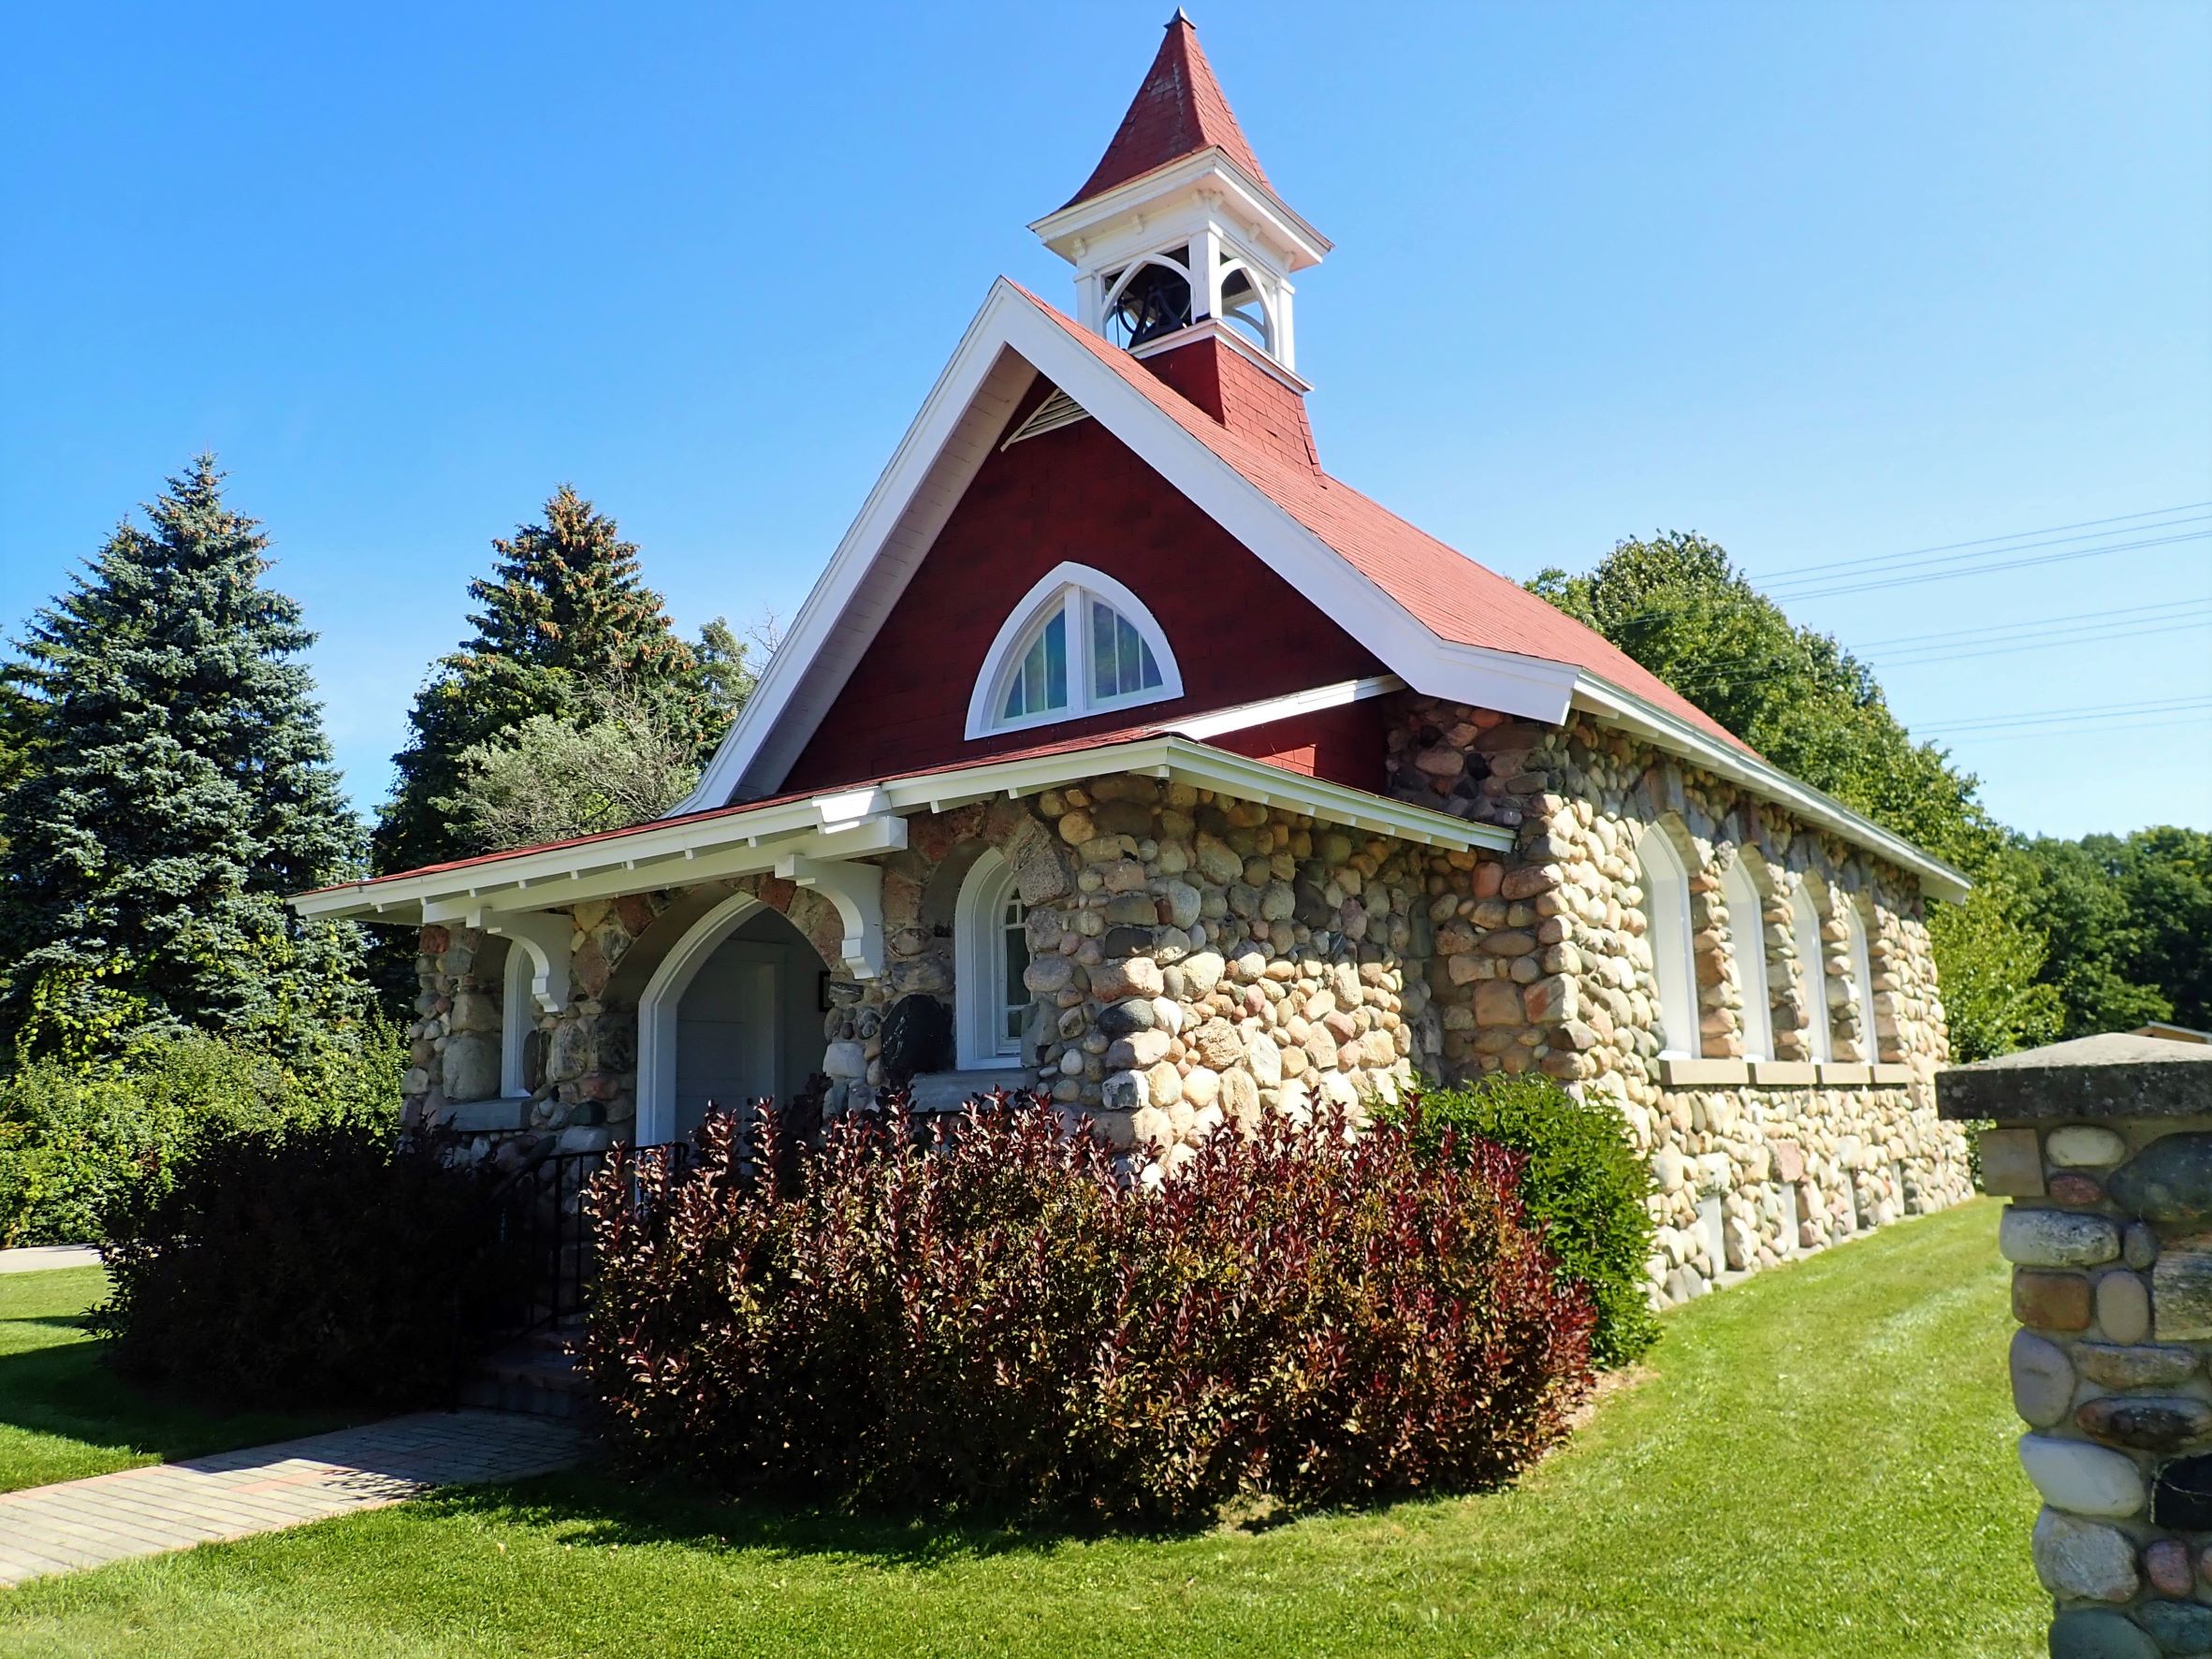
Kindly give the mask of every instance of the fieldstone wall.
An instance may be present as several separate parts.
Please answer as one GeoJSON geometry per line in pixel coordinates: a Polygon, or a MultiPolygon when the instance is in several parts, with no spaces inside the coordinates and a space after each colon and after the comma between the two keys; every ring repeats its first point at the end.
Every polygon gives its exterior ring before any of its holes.
{"type": "Polygon", "coordinates": [[[2212,1650],[2212,1060],[2161,1060],[2156,1052],[2190,1046],[2127,1037],[2092,1038],[1945,1074],[1945,1113],[1998,1120],[1980,1139],[1986,1188],[2012,1201],[2001,1215],[1998,1246],[2014,1267],[2010,1370],[2015,1405],[2030,1430],[2019,1441],[2019,1459],[2043,1501],[2030,1545],[2037,1575],[2055,1599],[2048,1650],[2055,1659],[2149,1659],[2212,1650]]]}
{"type": "Polygon", "coordinates": [[[1149,1154],[1147,1179],[1172,1170],[1215,1126],[1273,1113],[1302,1122],[1323,1102],[1354,1113],[1374,1094],[1392,1099],[1417,1070],[1435,1070],[1444,1036],[1424,968],[1433,952],[1432,896],[1473,880],[1475,854],[1439,855],[1413,844],[1353,834],[1296,813],[1140,777],[1119,776],[1039,795],[1035,809],[1073,860],[1073,881],[1049,895],[1025,878],[1038,1084],[1070,1113],[1089,1113],[1116,1142],[1149,1154]]]}
{"type": "Polygon", "coordinates": [[[1465,892],[1437,897],[1433,977],[1449,1076],[1539,1070],[1617,1103],[1654,1172],[1658,1250],[1648,1268],[1655,1293],[1669,1302],[1701,1294],[1724,1275],[1754,1270],[1900,1216],[1962,1201],[1972,1191],[1962,1138],[1935,1116],[1931,1080],[1947,1045],[1920,895],[1913,880],[1730,785],[1579,714],[1557,728],[1406,693],[1397,700],[1389,745],[1390,786],[1397,795],[1518,832],[1514,856],[1478,869],[1465,892]],[[1702,1056],[1663,1059],[1636,848],[1654,825],[1668,836],[1688,871],[1702,1056]],[[1728,941],[1745,924],[1757,929],[1770,998],[1775,1059],[1744,1058],[1743,993],[1728,941]],[[1843,904],[1856,905],[1869,937],[1875,1032],[1863,1032],[1852,996],[1843,904]],[[1822,961],[1799,962],[1789,906],[1802,884],[1822,921],[1822,961]],[[1722,872],[1741,858],[1762,900],[1756,918],[1729,916],[1722,872]],[[1827,1005],[1836,1061],[1815,1066],[1808,1035],[1814,998],[1827,1005]]]}

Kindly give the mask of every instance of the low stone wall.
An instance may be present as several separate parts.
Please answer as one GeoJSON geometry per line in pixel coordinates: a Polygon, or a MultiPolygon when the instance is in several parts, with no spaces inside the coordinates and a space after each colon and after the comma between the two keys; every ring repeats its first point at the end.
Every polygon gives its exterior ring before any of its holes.
{"type": "Polygon", "coordinates": [[[2030,1429],[2018,1443],[2021,1463],[2043,1500],[2030,1544],[2036,1573],[2055,1599],[2049,1650],[2055,1659],[2146,1659],[2212,1652],[2212,1050],[2191,1062],[2189,1045],[2120,1036],[2088,1039],[1947,1073],[1942,1083],[1946,1116],[1996,1120],[1979,1142],[1987,1190],[2011,1200],[2001,1217],[1998,1247],[2013,1265],[2011,1378],[2015,1405],[2030,1429]]]}

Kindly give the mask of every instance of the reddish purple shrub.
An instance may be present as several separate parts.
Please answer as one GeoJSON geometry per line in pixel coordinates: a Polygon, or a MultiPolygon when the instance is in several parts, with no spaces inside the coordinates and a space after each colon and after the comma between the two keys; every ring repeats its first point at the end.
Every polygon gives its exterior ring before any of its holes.
{"type": "Polygon", "coordinates": [[[1590,1309],[1521,1217],[1514,1156],[1482,1142],[1466,1158],[1417,1159],[1404,1127],[1354,1138],[1274,1125],[1250,1142],[1224,1132],[1160,1189],[1126,1186],[1097,1139],[1063,1131],[1050,1107],[1018,1097],[971,1108],[917,1139],[906,1118],[841,1122],[793,1164],[764,1155],[739,1173],[726,1120],[709,1124],[700,1158],[674,1172],[650,1154],[604,1172],[590,1196],[601,1261],[585,1356],[618,1443],[642,1461],[702,1473],[728,1489],[810,1501],[1171,1523],[1201,1520],[1246,1492],[1308,1507],[1508,1480],[1560,1436],[1589,1383],[1590,1309]]]}

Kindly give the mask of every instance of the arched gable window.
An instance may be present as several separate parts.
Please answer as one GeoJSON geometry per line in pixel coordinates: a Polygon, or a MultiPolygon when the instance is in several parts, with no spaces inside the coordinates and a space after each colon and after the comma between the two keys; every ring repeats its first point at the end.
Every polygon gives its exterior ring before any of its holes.
{"type": "Polygon", "coordinates": [[[1699,1050],[1699,1026],[1687,870],[1667,835],[1657,826],[1646,830],[1636,851],[1658,1001],[1659,1040],[1663,1055],[1695,1057],[1699,1050]]]}
{"type": "Polygon", "coordinates": [[[1019,1065],[1022,1052],[1022,1031],[1031,998],[1024,979],[1029,960],[1026,918],[1012,866],[995,850],[981,854],[964,880],[955,904],[956,1047],[959,1066],[965,1070],[1019,1065]]]}
{"type": "Polygon", "coordinates": [[[1767,976],[1762,899],[1741,855],[1732,859],[1723,876],[1723,890],[1727,911],[1729,944],[1742,997],[1741,1028],[1743,1053],[1746,1058],[1771,1058],[1773,1055],[1768,981],[1767,976]]]}
{"type": "Polygon", "coordinates": [[[1041,578],[1009,614],[993,642],[971,696],[966,734],[969,738],[1171,699],[1183,694],[1179,668],[1163,632],[1143,604],[1126,586],[1089,567],[1065,562],[1041,578]]]}
{"type": "Polygon", "coordinates": [[[1880,1057],[1879,1041],[1874,1019],[1872,976],[1867,930],[1858,904],[1848,896],[1840,896],[1837,907],[1843,919],[1848,936],[1852,999],[1858,1015],[1860,1029],[1860,1059],[1870,1063],[1880,1057]]]}
{"type": "Polygon", "coordinates": [[[1825,1062],[1834,1058],[1825,962],[1826,953],[1818,912],[1808,886],[1801,880],[1793,895],[1791,905],[1793,931],[1807,1023],[1806,1040],[1811,1059],[1825,1062]]]}

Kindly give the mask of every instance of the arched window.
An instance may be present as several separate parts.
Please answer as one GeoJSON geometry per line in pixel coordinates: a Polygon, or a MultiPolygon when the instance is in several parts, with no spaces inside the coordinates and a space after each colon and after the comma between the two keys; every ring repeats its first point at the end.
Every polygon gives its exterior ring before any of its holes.
{"type": "Polygon", "coordinates": [[[1771,1058],[1773,1055],[1768,985],[1767,974],[1762,900],[1743,857],[1732,859],[1723,876],[1723,890],[1727,911],[1729,944],[1742,997],[1741,1028],[1743,1054],[1746,1058],[1771,1058]]]}
{"type": "Polygon", "coordinates": [[[509,1097],[526,1096],[533,1092],[527,1072],[528,1041],[535,1027],[537,1011],[531,989],[533,965],[528,951],[517,941],[509,940],[506,945],[503,982],[502,1031],[502,1095],[509,1097]]]}
{"type": "Polygon", "coordinates": [[[1220,273],[1220,303],[1222,321],[1234,327],[1249,340],[1270,355],[1275,355],[1277,347],[1273,308],[1267,294],[1244,261],[1225,250],[1220,273]]]}
{"type": "Polygon", "coordinates": [[[1666,834],[1655,826],[1646,831],[1637,847],[1637,859],[1658,1002],[1659,1040],[1664,1055],[1695,1056],[1700,1045],[1687,870],[1666,834]]]}
{"type": "Polygon", "coordinates": [[[969,738],[1171,699],[1183,694],[1179,670],[1163,631],[1137,596],[1120,582],[1086,566],[1064,562],[1041,580],[1008,615],[990,648],[971,697],[966,733],[969,738]]]}
{"type": "Polygon", "coordinates": [[[1022,1054],[1022,1032],[1031,999],[1025,982],[1029,957],[1025,914],[1012,866],[995,850],[981,854],[962,883],[955,908],[956,1043],[959,1066],[965,1070],[1019,1065],[1022,1054]]]}
{"type": "Polygon", "coordinates": [[[1825,964],[1826,952],[1818,912],[1807,884],[1800,882],[1791,899],[1792,924],[1807,1024],[1806,1040],[1811,1059],[1825,1062],[1834,1058],[1825,964]]]}
{"type": "Polygon", "coordinates": [[[1860,1060],[1871,1063],[1880,1057],[1879,1041],[1874,1019],[1872,976],[1867,930],[1858,904],[1847,896],[1839,898],[1838,909],[1842,915],[1848,937],[1852,1001],[1857,1011],[1860,1028],[1860,1060]]]}

